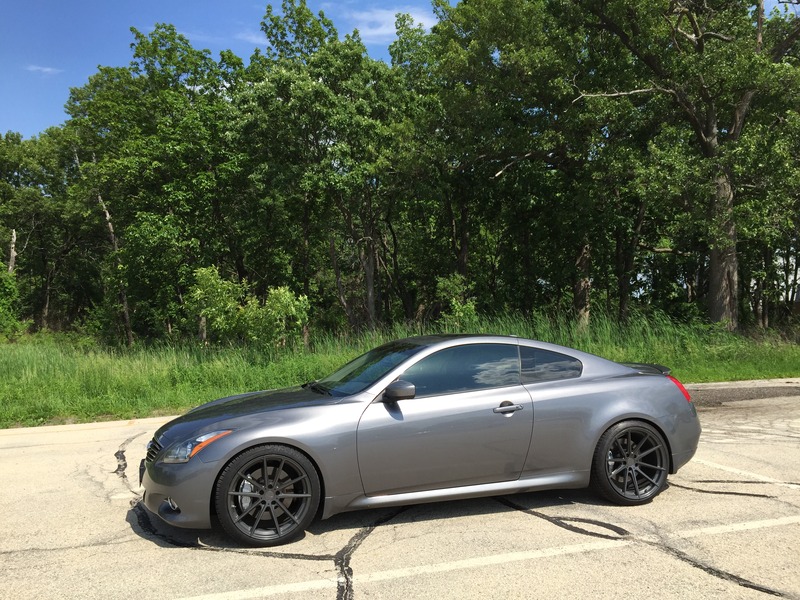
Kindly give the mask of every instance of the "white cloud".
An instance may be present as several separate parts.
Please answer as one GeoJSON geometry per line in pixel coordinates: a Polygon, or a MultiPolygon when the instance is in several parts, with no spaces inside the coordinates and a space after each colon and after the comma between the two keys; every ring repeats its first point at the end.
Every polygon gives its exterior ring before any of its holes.
{"type": "Polygon", "coordinates": [[[348,11],[347,16],[353,27],[358,30],[362,40],[366,43],[389,42],[394,40],[396,34],[395,29],[396,14],[401,13],[410,14],[416,24],[421,24],[428,29],[436,22],[433,14],[416,7],[400,6],[388,9],[376,8],[364,10],[356,10],[348,11]]]}
{"type": "Polygon", "coordinates": [[[26,68],[27,71],[41,74],[46,76],[50,76],[59,74],[63,72],[63,70],[50,67],[46,67],[35,65],[28,65],[26,68]]]}
{"type": "Polygon", "coordinates": [[[194,45],[195,43],[210,44],[218,46],[225,44],[225,39],[219,36],[207,34],[201,31],[190,32],[188,31],[179,31],[179,33],[185,37],[194,45]]]}
{"type": "Polygon", "coordinates": [[[266,39],[262,31],[257,32],[253,31],[243,31],[235,34],[235,39],[241,41],[256,45],[257,46],[262,47],[266,45],[266,39]]]}

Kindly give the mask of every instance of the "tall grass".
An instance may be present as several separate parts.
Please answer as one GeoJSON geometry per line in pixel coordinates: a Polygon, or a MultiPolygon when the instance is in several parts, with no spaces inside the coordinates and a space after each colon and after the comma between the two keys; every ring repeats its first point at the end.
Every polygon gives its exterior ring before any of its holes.
{"type": "MultiPolygon", "coordinates": [[[[78,344],[47,336],[28,338],[14,344],[0,344],[0,427],[129,418],[178,413],[196,405],[223,396],[246,391],[288,386],[321,377],[364,351],[391,339],[439,331],[434,329],[399,325],[391,328],[348,335],[319,334],[313,337],[308,348],[258,350],[253,348],[210,348],[197,346],[136,348],[132,350],[105,349],[85,342],[78,344]]],[[[669,365],[677,376],[686,382],[800,376],[800,346],[775,338],[758,340],[731,334],[710,326],[677,324],[660,315],[636,316],[624,327],[613,320],[597,314],[588,328],[581,328],[568,319],[538,315],[531,318],[509,316],[481,319],[464,327],[473,332],[518,335],[573,347],[618,361],[653,362],[669,365]]]]}

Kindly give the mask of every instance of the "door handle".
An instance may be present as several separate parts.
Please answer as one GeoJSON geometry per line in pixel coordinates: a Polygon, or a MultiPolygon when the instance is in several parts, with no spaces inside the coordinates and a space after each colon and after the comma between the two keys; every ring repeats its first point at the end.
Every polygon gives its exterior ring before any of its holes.
{"type": "Polygon", "coordinates": [[[523,409],[523,406],[519,404],[513,404],[509,402],[503,402],[500,406],[493,409],[493,412],[499,414],[509,414],[523,409]]]}

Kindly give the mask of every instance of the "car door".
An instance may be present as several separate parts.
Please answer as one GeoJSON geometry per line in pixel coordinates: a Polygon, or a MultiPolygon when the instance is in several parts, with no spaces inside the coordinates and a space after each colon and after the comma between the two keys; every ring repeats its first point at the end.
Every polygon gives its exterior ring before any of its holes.
{"type": "Polygon", "coordinates": [[[533,413],[530,395],[521,384],[518,348],[512,344],[471,344],[444,349],[422,359],[405,371],[399,378],[416,386],[415,398],[390,403],[377,401],[369,405],[363,414],[358,427],[358,458],[364,490],[367,496],[425,490],[517,479],[523,467],[530,445],[533,423],[533,413]]]}

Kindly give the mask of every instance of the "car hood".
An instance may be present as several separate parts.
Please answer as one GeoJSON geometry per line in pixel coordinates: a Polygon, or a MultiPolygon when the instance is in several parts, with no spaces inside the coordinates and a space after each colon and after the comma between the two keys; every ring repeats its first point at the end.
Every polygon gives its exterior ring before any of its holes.
{"type": "Polygon", "coordinates": [[[298,386],[291,388],[254,392],[222,398],[199,406],[162,426],[155,434],[155,439],[163,445],[187,439],[191,436],[216,429],[236,428],[246,420],[246,425],[253,425],[261,421],[274,411],[305,407],[331,405],[341,402],[343,398],[320,394],[310,389],[298,386]]]}

